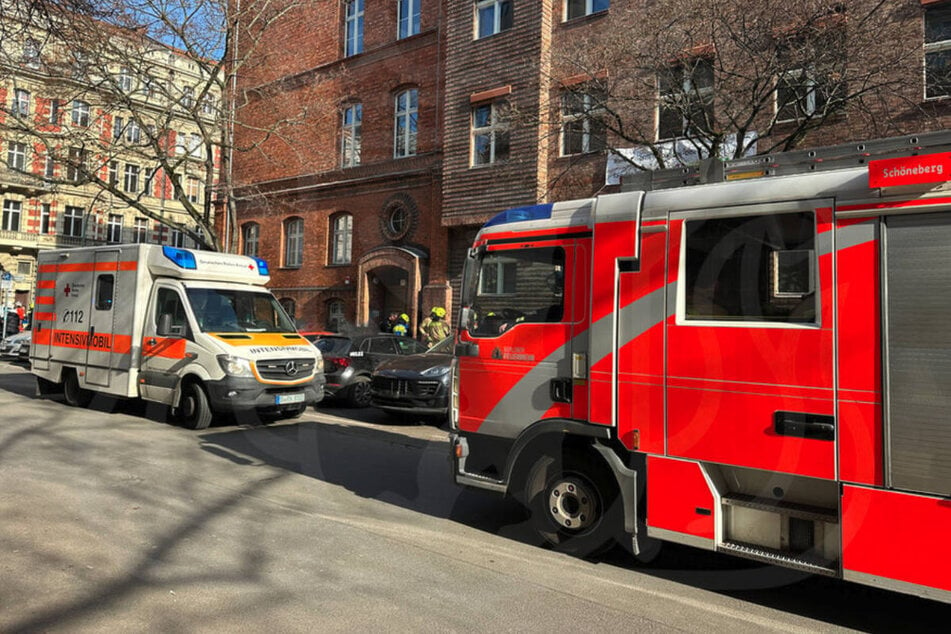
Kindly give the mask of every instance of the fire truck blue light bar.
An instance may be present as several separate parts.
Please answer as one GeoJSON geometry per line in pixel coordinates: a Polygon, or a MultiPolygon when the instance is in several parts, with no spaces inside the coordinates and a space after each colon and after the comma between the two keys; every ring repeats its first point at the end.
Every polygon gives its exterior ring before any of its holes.
{"type": "Polygon", "coordinates": [[[549,204],[543,204],[509,209],[498,214],[487,222],[484,227],[525,221],[550,219],[552,211],[553,205],[549,204]]]}

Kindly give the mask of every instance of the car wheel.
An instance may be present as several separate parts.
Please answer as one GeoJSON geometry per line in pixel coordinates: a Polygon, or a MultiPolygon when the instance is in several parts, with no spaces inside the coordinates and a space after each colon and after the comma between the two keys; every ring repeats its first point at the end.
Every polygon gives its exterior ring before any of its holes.
{"type": "Polygon", "coordinates": [[[74,370],[68,370],[63,377],[63,390],[65,402],[70,406],[84,408],[88,406],[94,394],[90,391],[80,387],[77,374],[74,370]]]}
{"type": "Polygon", "coordinates": [[[173,411],[174,418],[183,426],[189,429],[198,430],[206,429],[211,423],[213,415],[207,395],[199,382],[192,380],[185,383],[182,387],[182,392],[179,404],[173,411]]]}
{"type": "Polygon", "coordinates": [[[359,408],[365,408],[370,406],[371,399],[370,388],[370,378],[365,376],[355,377],[353,382],[348,389],[347,400],[352,407],[359,408]]]}
{"type": "Polygon", "coordinates": [[[539,458],[530,469],[525,483],[524,498],[531,513],[532,524],[539,535],[557,551],[580,557],[592,556],[605,551],[613,545],[616,530],[621,524],[619,491],[612,475],[603,463],[582,452],[568,450],[560,456],[545,455],[539,458]]]}

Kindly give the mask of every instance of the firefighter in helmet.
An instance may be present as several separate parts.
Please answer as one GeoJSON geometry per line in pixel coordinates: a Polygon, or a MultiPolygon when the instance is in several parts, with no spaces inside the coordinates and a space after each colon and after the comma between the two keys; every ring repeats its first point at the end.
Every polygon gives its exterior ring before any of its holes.
{"type": "Polygon", "coordinates": [[[437,306],[432,309],[430,316],[430,320],[426,327],[426,344],[431,347],[451,334],[451,328],[445,320],[446,315],[446,311],[443,307],[437,306]]]}
{"type": "Polygon", "coordinates": [[[392,333],[399,336],[407,336],[409,332],[409,316],[404,313],[399,316],[397,323],[392,327],[392,333]]]}

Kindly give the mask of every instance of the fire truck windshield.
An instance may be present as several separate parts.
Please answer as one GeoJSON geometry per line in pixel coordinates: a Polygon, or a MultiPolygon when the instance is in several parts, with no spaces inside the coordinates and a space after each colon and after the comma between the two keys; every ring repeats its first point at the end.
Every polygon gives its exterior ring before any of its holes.
{"type": "Polygon", "coordinates": [[[248,332],[296,332],[295,327],[278,302],[270,293],[227,289],[205,288],[187,288],[186,293],[199,327],[202,331],[209,332],[239,333],[248,332]]]}
{"type": "Polygon", "coordinates": [[[564,306],[565,252],[560,246],[474,253],[467,263],[463,294],[463,306],[469,308],[467,323],[462,325],[473,337],[494,337],[521,323],[542,323],[561,322],[566,318],[564,306]]]}

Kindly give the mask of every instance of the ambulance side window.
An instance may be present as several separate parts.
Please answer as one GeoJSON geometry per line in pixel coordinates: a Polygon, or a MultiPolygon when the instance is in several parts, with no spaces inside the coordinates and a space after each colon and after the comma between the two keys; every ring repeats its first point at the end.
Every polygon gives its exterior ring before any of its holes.
{"type": "Polygon", "coordinates": [[[155,321],[156,324],[160,323],[161,315],[166,314],[171,315],[171,321],[170,325],[173,333],[187,336],[187,319],[183,303],[179,295],[175,290],[167,288],[159,288],[157,295],[155,321]]]}
{"type": "Polygon", "coordinates": [[[685,221],[685,253],[683,273],[684,287],[684,319],[702,321],[813,323],[817,320],[816,282],[815,218],[812,212],[791,213],[692,220],[685,221]]]}
{"type": "Polygon", "coordinates": [[[111,310],[113,305],[114,287],[114,275],[99,275],[96,280],[95,301],[95,310],[111,310]]]}

